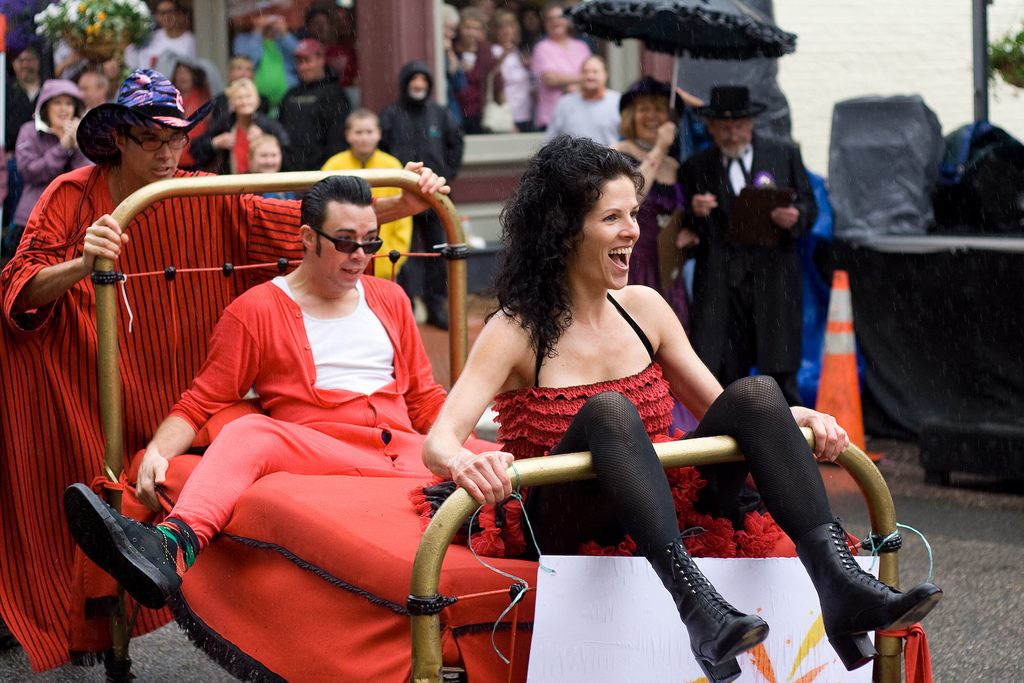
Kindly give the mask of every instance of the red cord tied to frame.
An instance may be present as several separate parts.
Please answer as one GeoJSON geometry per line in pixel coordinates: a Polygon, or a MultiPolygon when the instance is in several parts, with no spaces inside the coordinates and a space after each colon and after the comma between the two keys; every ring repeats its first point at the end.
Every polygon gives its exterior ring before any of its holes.
{"type": "Polygon", "coordinates": [[[906,628],[897,630],[880,630],[875,632],[877,636],[900,638],[906,641],[904,652],[906,676],[906,683],[932,683],[933,680],[930,653],[925,632],[919,622],[906,628]]]}
{"type": "Polygon", "coordinates": [[[99,475],[93,478],[90,483],[90,487],[92,491],[99,495],[103,493],[103,491],[122,492],[126,489],[122,480],[115,480],[111,478],[112,472],[107,468],[108,473],[107,476],[99,475]]]}

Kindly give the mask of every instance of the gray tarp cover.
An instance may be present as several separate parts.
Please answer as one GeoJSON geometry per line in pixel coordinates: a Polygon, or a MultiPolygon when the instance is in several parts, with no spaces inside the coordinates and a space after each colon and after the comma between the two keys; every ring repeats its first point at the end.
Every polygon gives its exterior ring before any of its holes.
{"type": "Polygon", "coordinates": [[[938,119],[919,96],[857,98],[837,103],[833,111],[828,174],[831,201],[835,217],[835,237],[855,241],[885,234],[926,234],[933,220],[932,198],[943,152],[943,140],[938,119]]]}

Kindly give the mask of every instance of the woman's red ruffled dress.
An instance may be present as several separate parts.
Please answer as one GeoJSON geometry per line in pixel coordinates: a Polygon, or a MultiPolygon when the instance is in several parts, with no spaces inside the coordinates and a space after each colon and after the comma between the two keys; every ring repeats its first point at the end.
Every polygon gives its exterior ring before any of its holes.
{"type": "MultiPolygon", "coordinates": [[[[529,387],[506,392],[495,398],[494,407],[499,425],[498,440],[517,460],[547,455],[563,436],[572,420],[589,397],[608,391],[618,392],[628,398],[637,408],[652,442],[663,442],[681,438],[683,433],[669,434],[673,400],[659,364],[652,363],[639,373],[615,380],[569,387],[529,387]]],[[[691,555],[712,557],[762,557],[794,554],[791,544],[768,512],[748,511],[743,518],[743,528],[737,529],[731,520],[704,514],[693,508],[706,481],[694,466],[666,470],[681,530],[698,529],[684,535],[684,542],[691,555]]],[[[494,506],[485,506],[477,516],[471,531],[472,547],[478,554],[494,557],[520,557],[527,554],[527,542],[523,533],[522,504],[515,498],[494,506]]],[[[438,482],[412,492],[411,497],[426,525],[435,511],[455,487],[451,482],[438,482]]],[[[578,552],[585,555],[634,555],[637,545],[628,535],[615,545],[601,545],[594,540],[580,545],[578,552]]],[[[462,535],[464,540],[470,530],[465,528],[462,535]]],[[[529,491],[521,491],[524,500],[529,491]]],[[[536,525],[542,520],[529,520],[536,525]]]]}

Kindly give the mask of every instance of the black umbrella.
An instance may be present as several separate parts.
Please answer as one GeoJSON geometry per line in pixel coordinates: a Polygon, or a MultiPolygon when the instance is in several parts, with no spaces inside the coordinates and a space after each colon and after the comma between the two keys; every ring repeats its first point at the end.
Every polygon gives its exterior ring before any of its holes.
{"type": "Polygon", "coordinates": [[[641,39],[650,50],[681,56],[685,54],[701,59],[743,60],[758,57],[778,57],[795,51],[796,36],[778,28],[769,17],[739,0],[586,0],[568,11],[576,29],[596,37],[617,41],[629,38],[641,39]]]}
{"type": "MultiPolygon", "coordinates": [[[[618,42],[626,38],[642,39],[648,49],[680,56],[687,55],[699,59],[744,60],[759,57],[777,58],[795,51],[797,35],[780,30],[768,16],[739,0],[585,0],[568,11],[576,28],[581,32],[618,42]]],[[[671,107],[675,102],[679,63],[677,58],[673,64],[671,107]]]]}

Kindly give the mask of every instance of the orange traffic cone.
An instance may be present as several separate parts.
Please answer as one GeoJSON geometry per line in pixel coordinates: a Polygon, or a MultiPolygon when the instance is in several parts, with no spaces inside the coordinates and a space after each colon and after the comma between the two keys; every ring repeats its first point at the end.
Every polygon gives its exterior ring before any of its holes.
{"type": "MultiPolygon", "coordinates": [[[[834,274],[829,306],[822,364],[815,409],[821,412],[831,414],[848,433],[851,443],[865,451],[865,436],[857,371],[855,341],[848,273],[838,269],[834,274]]],[[[872,455],[873,461],[878,459],[872,455]]]]}

